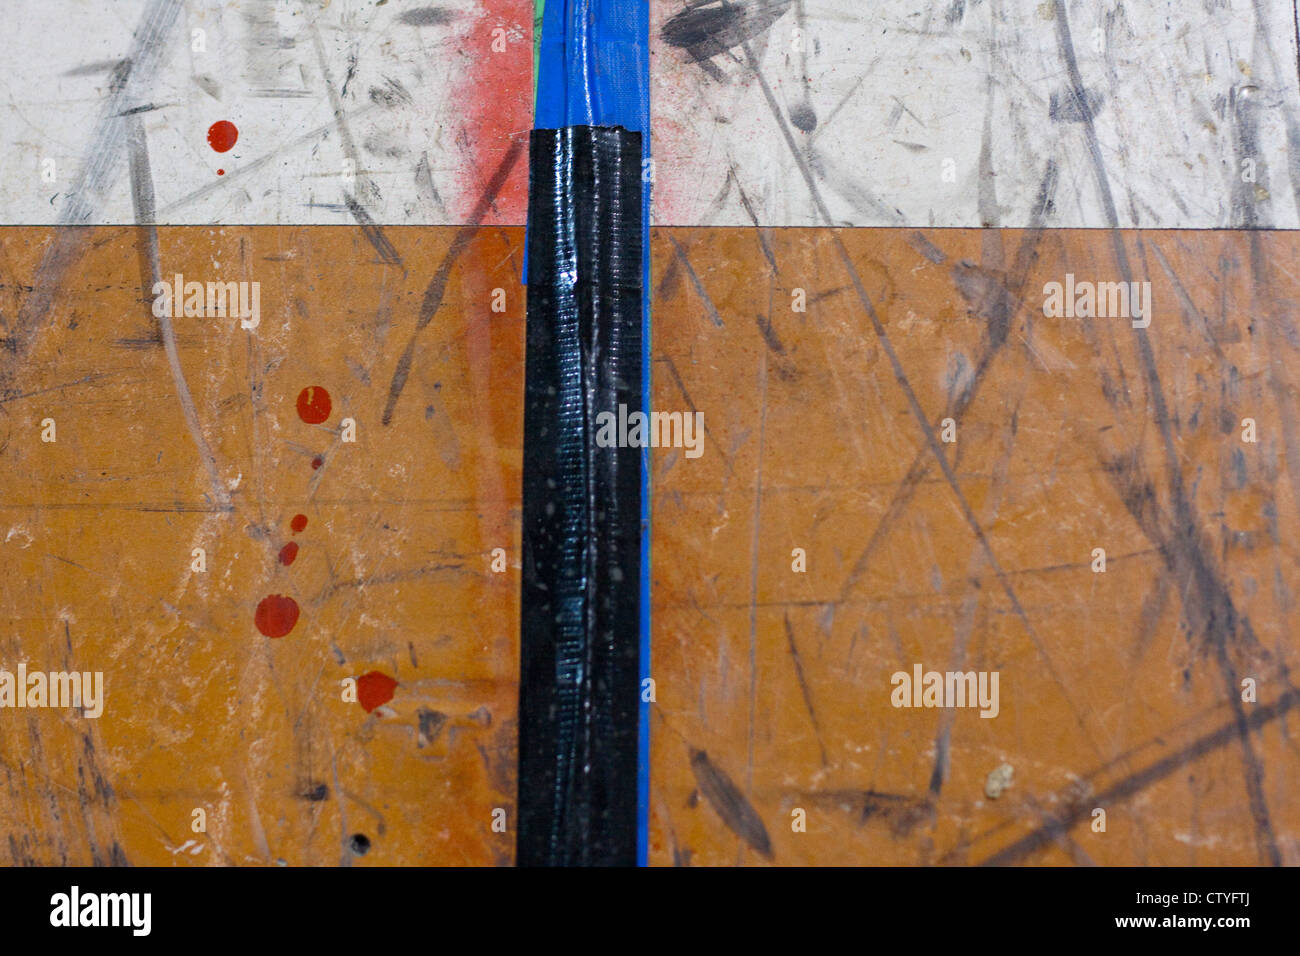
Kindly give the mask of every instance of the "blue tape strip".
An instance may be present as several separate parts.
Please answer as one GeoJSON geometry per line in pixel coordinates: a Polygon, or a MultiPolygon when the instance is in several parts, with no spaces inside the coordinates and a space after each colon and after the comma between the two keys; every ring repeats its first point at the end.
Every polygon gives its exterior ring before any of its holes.
{"type": "Polygon", "coordinates": [[[535,121],[536,128],[561,128],[573,125],[618,126],[644,133],[649,131],[649,37],[648,4],[643,0],[548,0],[544,9],[535,121]]]}
{"type": "MultiPolygon", "coordinates": [[[[643,206],[642,409],[648,412],[651,406],[650,244],[651,156],[649,85],[649,25],[648,0],[547,0],[543,12],[535,102],[535,129],[557,129],[575,125],[618,126],[643,133],[643,206]]],[[[651,461],[649,448],[642,451],[641,575],[640,588],[640,667],[642,682],[650,676],[650,487],[651,461]]],[[[637,856],[638,865],[646,866],[648,851],[649,764],[650,704],[642,701],[639,714],[637,856]]],[[[527,258],[523,278],[527,282],[527,258]]]]}

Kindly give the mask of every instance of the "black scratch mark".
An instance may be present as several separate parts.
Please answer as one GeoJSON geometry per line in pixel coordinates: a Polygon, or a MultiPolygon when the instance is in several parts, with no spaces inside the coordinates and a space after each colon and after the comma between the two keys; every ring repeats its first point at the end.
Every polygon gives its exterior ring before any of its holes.
{"type": "Polygon", "coordinates": [[[683,50],[696,62],[702,62],[738,46],[765,31],[790,8],[793,0],[756,0],[749,5],[719,0],[714,2],[685,9],[668,20],[661,31],[661,36],[666,43],[683,50]]]}
{"type": "Polygon", "coordinates": [[[401,256],[381,228],[353,196],[345,192],[346,204],[367,239],[385,263],[400,266],[404,265],[401,256]]]}
{"type": "Polygon", "coordinates": [[[786,350],[773,328],[770,317],[756,314],[756,323],[767,347],[778,356],[784,356],[786,350]]]}
{"type": "Polygon", "coordinates": [[[1060,93],[1052,92],[1049,102],[1049,116],[1053,121],[1069,123],[1091,123],[1099,113],[1105,99],[1104,94],[1097,90],[1072,88],[1060,93]]]}
{"type": "Polygon", "coordinates": [[[115,176],[125,148],[126,128],[122,113],[138,101],[155,74],[182,6],[179,0],[151,0],[135,30],[135,40],[129,57],[113,64],[109,92],[85,153],[85,160],[77,184],[68,192],[59,216],[59,230],[42,255],[33,280],[34,292],[25,299],[9,332],[11,343],[4,365],[0,369],[0,392],[8,384],[39,330],[69,269],[81,258],[88,232],[71,227],[89,224],[103,198],[116,182],[115,176]]]}
{"type": "Polygon", "coordinates": [[[371,87],[368,91],[369,99],[376,104],[394,108],[413,103],[413,98],[409,91],[397,80],[389,77],[384,77],[386,84],[382,87],[371,87]]]}
{"type": "Polygon", "coordinates": [[[424,199],[432,204],[440,215],[446,215],[446,208],[443,200],[433,180],[427,151],[423,151],[415,169],[415,180],[417,188],[424,199]]]}
{"type": "MultiPolygon", "coordinates": [[[[151,303],[150,290],[162,281],[159,246],[156,222],[154,191],[150,167],[146,136],[143,123],[137,115],[128,119],[130,179],[140,252],[142,285],[147,284],[142,297],[144,302],[151,303]]],[[[157,318],[159,330],[174,383],[188,429],[207,470],[215,505],[231,508],[231,499],[220,478],[215,457],[203,434],[190,390],[184,376],[170,316],[163,315],[157,318]]]]}
{"type": "Polygon", "coordinates": [[[669,235],[669,241],[673,246],[678,260],[683,265],[695,291],[700,298],[710,319],[716,327],[724,327],[724,323],[720,315],[691,264],[684,249],[674,236],[669,235]]]}
{"type": "Polygon", "coordinates": [[[802,663],[795,641],[788,614],[784,618],[785,631],[797,679],[801,692],[819,747],[821,762],[824,767],[829,765],[810,690],[803,670],[802,663]]]}
{"type": "Polygon", "coordinates": [[[895,837],[907,837],[916,825],[924,821],[932,814],[933,806],[928,800],[902,795],[867,790],[861,795],[862,807],[859,823],[863,824],[877,818],[887,823],[895,837]]]}
{"type": "Polygon", "coordinates": [[[421,707],[418,712],[418,729],[417,746],[422,747],[434,741],[448,720],[447,715],[441,712],[421,707]]]}
{"type": "MultiPolygon", "coordinates": [[[[989,857],[980,864],[984,866],[1004,866],[1023,860],[1054,839],[1055,835],[1090,817],[1093,807],[1117,803],[1131,798],[1152,784],[1170,776],[1186,765],[1230,743],[1241,731],[1240,721],[1235,720],[1192,742],[1187,746],[1124,778],[1100,793],[1047,823],[989,857]]],[[[1293,688],[1281,696],[1274,704],[1256,708],[1244,721],[1246,730],[1259,728],[1285,714],[1300,704],[1300,690],[1293,688]]]]}
{"type": "Polygon", "coordinates": [[[727,775],[713,764],[705,752],[692,749],[690,758],[691,768],[700,791],[728,828],[766,859],[773,860],[773,853],[769,837],[759,815],[727,775]]]}
{"type": "Polygon", "coordinates": [[[421,27],[445,25],[452,22],[456,19],[456,14],[452,11],[436,7],[424,7],[403,12],[398,18],[399,22],[411,26],[421,27]]]}
{"type": "Polygon", "coordinates": [[[389,395],[381,421],[386,426],[391,424],[395,408],[409,376],[419,333],[427,326],[440,307],[452,268],[470,244],[517,161],[526,148],[525,140],[516,137],[473,209],[468,223],[458,231],[447,253],[425,291],[416,326],[395,369],[389,391],[389,395]]]}
{"type": "MultiPolygon", "coordinates": [[[[1240,699],[1236,672],[1228,655],[1230,644],[1256,644],[1250,622],[1239,614],[1208,550],[1184,483],[1180,459],[1174,443],[1172,422],[1146,329],[1133,329],[1158,430],[1163,441],[1173,518],[1169,531],[1161,535],[1157,526],[1159,507],[1145,496],[1136,503],[1126,496],[1125,504],[1136,519],[1160,549],[1168,569],[1181,586],[1184,612],[1194,631],[1201,635],[1205,647],[1212,648],[1234,712],[1244,767],[1243,781],[1251,809],[1260,854],[1273,866],[1282,864],[1264,791],[1262,770],[1251,739],[1248,720],[1240,699]]],[[[1133,280],[1131,269],[1094,126],[1089,115],[1084,125],[1095,176],[1107,218],[1116,262],[1125,283],[1133,280]]],[[[1059,45],[1077,101],[1084,101],[1083,87],[1073,47],[1064,0],[1054,0],[1059,45]]],[[[1135,461],[1130,467],[1137,473],[1135,461]]]]}

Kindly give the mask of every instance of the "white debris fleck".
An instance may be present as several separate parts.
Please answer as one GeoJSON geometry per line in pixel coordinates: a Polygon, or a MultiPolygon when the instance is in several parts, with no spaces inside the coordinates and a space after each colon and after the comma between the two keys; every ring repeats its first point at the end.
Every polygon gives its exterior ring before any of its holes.
{"type": "Polygon", "coordinates": [[[1014,769],[1010,764],[1004,763],[990,772],[986,780],[985,789],[986,796],[991,799],[998,799],[1004,791],[1012,785],[1014,769]]]}

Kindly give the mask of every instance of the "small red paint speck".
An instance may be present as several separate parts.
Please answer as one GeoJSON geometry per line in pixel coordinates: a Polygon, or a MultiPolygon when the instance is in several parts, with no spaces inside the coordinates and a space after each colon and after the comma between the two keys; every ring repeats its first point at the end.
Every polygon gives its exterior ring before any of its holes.
{"type": "Polygon", "coordinates": [[[297,399],[297,410],[300,417],[307,424],[320,424],[327,420],[331,411],[331,401],[328,392],[324,389],[317,386],[309,386],[301,391],[297,399]]]}
{"type": "Polygon", "coordinates": [[[357,693],[358,701],[363,708],[368,713],[391,700],[398,682],[387,675],[377,671],[371,671],[361,676],[357,681],[357,693]]]}
{"type": "Polygon", "coordinates": [[[225,173],[224,169],[218,169],[216,174],[222,177],[225,173]]]}
{"type": "Polygon", "coordinates": [[[207,135],[208,142],[213,150],[220,153],[228,152],[235,145],[238,138],[238,130],[232,122],[226,120],[222,120],[213,124],[209,129],[207,135]]]}
{"type": "Polygon", "coordinates": [[[260,600],[255,613],[255,625],[263,635],[272,638],[284,637],[291,632],[299,617],[299,607],[293,598],[280,595],[270,595],[260,600]]]}
{"type": "Polygon", "coordinates": [[[306,516],[302,514],[296,514],[291,521],[291,528],[294,533],[298,533],[304,530],[308,524],[308,520],[306,516]]]}
{"type": "Polygon", "coordinates": [[[311,465],[312,469],[316,470],[323,466],[323,457],[317,456],[313,458],[311,465]]]}
{"type": "Polygon", "coordinates": [[[279,560],[281,564],[287,566],[292,564],[296,557],[300,546],[295,542],[289,542],[283,546],[279,553],[279,560]]]}

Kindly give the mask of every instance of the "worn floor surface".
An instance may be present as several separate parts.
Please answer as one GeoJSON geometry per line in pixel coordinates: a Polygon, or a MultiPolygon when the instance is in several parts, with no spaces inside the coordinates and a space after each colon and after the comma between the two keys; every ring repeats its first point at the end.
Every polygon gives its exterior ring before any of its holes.
{"type": "MultiPolygon", "coordinates": [[[[1295,428],[1297,236],[1284,233],[668,228],[653,234],[655,408],[702,411],[707,435],[700,458],[661,448],[655,455],[651,863],[1245,864],[1300,861],[1294,684],[1300,448],[1295,428]],[[1152,324],[1045,317],[1045,283],[1115,276],[1118,241],[1136,281],[1151,282],[1152,324]],[[1000,672],[999,713],[892,707],[890,675],[924,668],[1000,672]]],[[[262,324],[247,332],[234,319],[172,318],[178,371],[142,288],[141,232],[112,226],[74,233],[59,282],[39,270],[57,231],[32,227],[0,230],[0,311],[8,320],[0,420],[0,667],[105,672],[106,704],[98,720],[57,709],[0,711],[0,854],[6,863],[289,864],[511,863],[514,833],[492,830],[494,809],[513,822],[523,321],[520,228],[484,229],[455,251],[456,228],[384,228],[384,241],[355,227],[159,228],[162,274],[258,276],[262,324]],[[269,594],[293,597],[301,615],[286,637],[260,633],[256,607],[269,594]],[[310,425],[296,405],[306,387],[330,393],[327,420],[310,425]],[[455,254],[435,319],[417,328],[447,254],[455,254]],[[39,317],[15,362],[17,315],[39,317]],[[363,677],[361,700],[345,699],[343,680],[363,677]]]]}

